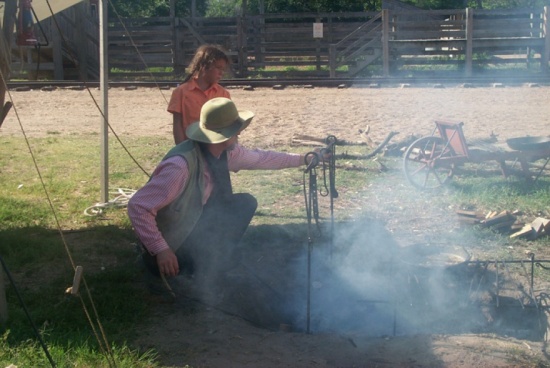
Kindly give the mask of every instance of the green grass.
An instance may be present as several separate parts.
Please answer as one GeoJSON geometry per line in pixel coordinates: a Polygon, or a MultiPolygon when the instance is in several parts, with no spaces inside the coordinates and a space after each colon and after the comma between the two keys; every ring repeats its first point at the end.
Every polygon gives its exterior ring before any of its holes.
{"type": "MultiPolygon", "coordinates": [[[[93,310],[97,307],[97,317],[106,331],[108,344],[111,348],[110,359],[119,367],[151,367],[155,355],[151,352],[141,352],[127,346],[126,340],[133,330],[136,322],[148,316],[148,307],[144,301],[144,291],[135,288],[139,270],[135,266],[136,254],[132,244],[134,237],[124,210],[114,210],[99,218],[83,215],[84,209],[100,201],[100,150],[97,136],[62,137],[55,135],[47,138],[31,139],[29,143],[36,160],[36,167],[24,140],[17,138],[1,138],[2,150],[0,157],[2,184],[0,191],[0,254],[17,284],[7,288],[9,315],[0,344],[0,365],[37,366],[49,366],[48,361],[38,342],[28,316],[24,312],[25,305],[31,313],[30,318],[40,329],[57,366],[106,367],[110,365],[94,335],[94,329],[86,317],[85,306],[92,319],[96,319],[93,310]],[[65,290],[72,285],[73,263],[84,267],[84,277],[91,290],[92,300],[82,288],[81,298],[65,294],[65,290]],[[23,304],[17,299],[16,286],[22,296],[23,304]],[[39,180],[39,172],[44,184],[39,180]]],[[[114,173],[110,179],[109,188],[123,187],[136,188],[146,182],[147,176],[134,165],[114,139],[110,148],[110,166],[114,173]]],[[[136,139],[128,144],[140,163],[149,169],[153,168],[166,149],[158,141],[136,139]]]]}
{"type": "MultiPolygon", "coordinates": [[[[152,312],[140,282],[140,272],[136,264],[135,240],[125,209],[110,209],[101,217],[85,216],[83,211],[100,200],[100,148],[98,135],[64,136],[52,133],[49,137],[30,140],[30,146],[36,160],[36,168],[24,139],[13,137],[0,137],[0,251],[33,322],[38,329],[58,367],[108,367],[111,360],[118,367],[160,367],[155,351],[142,351],[132,345],[131,337],[137,335],[141,324],[146,323],[152,312]],[[85,284],[89,287],[91,300],[84,285],[79,297],[64,293],[72,283],[75,264],[84,267],[85,284]],[[99,321],[108,341],[95,339],[99,321]],[[38,172],[44,181],[44,187],[39,179],[38,172]]],[[[335,201],[335,221],[344,222],[376,210],[372,204],[387,205],[397,211],[435,208],[447,210],[451,214],[455,208],[474,208],[482,211],[519,209],[529,217],[549,217],[550,181],[546,176],[531,186],[518,179],[505,179],[498,175],[483,177],[472,175],[456,177],[449,186],[434,193],[419,193],[405,183],[400,168],[400,158],[379,158],[390,170],[379,173],[377,162],[353,158],[366,153],[365,147],[347,147],[336,152],[344,151],[351,156],[339,160],[336,179],[339,196],[335,201]],[[381,197],[385,191],[389,191],[391,203],[381,197]]],[[[244,171],[233,176],[234,190],[253,193],[259,201],[258,212],[246,237],[247,242],[265,243],[276,237],[288,242],[304,242],[307,228],[303,188],[304,172],[298,168],[279,171],[244,171]]],[[[0,366],[49,366],[48,361],[13,286],[8,284],[7,291],[10,319],[0,328],[0,366]]],[[[518,240],[511,242],[506,235],[474,227],[462,230],[460,238],[487,245],[484,250],[490,257],[515,258],[527,248],[543,253],[550,244],[548,237],[527,243],[518,240]],[[513,253],[507,247],[511,245],[517,249],[513,253]]],[[[149,179],[113,138],[109,148],[110,188],[139,188],[149,179]]],[[[150,174],[171,144],[171,139],[154,137],[133,138],[125,137],[124,144],[138,163],[150,174]]],[[[320,197],[323,222],[329,221],[328,198],[320,197]]],[[[281,150],[307,152],[311,148],[277,147],[281,150]]],[[[322,170],[318,170],[319,185],[324,192],[322,170]]]]}

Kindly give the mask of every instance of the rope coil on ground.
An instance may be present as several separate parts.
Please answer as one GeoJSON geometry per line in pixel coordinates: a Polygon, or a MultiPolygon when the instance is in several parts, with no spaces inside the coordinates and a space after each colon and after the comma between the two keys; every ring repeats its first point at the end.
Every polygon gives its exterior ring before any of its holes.
{"type": "Polygon", "coordinates": [[[89,207],[84,210],[84,214],[88,216],[99,216],[103,214],[107,209],[118,208],[125,208],[127,205],[130,199],[136,191],[136,190],[125,188],[119,188],[114,192],[109,193],[117,195],[117,196],[107,202],[101,203],[97,203],[89,207]]]}

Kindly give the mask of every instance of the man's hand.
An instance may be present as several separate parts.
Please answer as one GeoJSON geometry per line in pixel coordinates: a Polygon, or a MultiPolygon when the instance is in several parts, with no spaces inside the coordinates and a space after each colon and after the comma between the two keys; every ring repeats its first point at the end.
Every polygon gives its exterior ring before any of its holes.
{"type": "Polygon", "coordinates": [[[332,158],[332,153],[329,149],[325,148],[315,148],[313,151],[308,153],[309,154],[303,155],[302,161],[307,165],[308,165],[315,159],[315,155],[321,161],[327,161],[332,158]]]}
{"type": "Polygon", "coordinates": [[[157,263],[160,273],[166,276],[171,276],[171,277],[179,275],[179,266],[177,258],[173,251],[170,249],[166,249],[156,255],[157,263]]]}
{"type": "Polygon", "coordinates": [[[332,157],[332,153],[330,149],[326,148],[317,148],[313,151],[316,152],[321,160],[322,161],[327,161],[331,159],[332,157]]]}

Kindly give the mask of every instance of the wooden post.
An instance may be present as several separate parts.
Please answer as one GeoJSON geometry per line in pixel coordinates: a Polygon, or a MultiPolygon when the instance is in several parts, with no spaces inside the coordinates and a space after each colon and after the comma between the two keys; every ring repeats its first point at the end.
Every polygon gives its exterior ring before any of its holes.
{"type": "Polygon", "coordinates": [[[545,42],[544,43],[544,48],[543,52],[541,56],[541,69],[544,74],[548,74],[549,69],[550,53],[550,6],[545,6],[543,10],[543,34],[545,42]]]}
{"type": "Polygon", "coordinates": [[[333,43],[333,39],[332,35],[333,33],[332,20],[332,16],[328,16],[328,32],[329,36],[328,40],[329,46],[329,77],[331,78],[335,78],[336,76],[336,59],[337,55],[336,54],[337,52],[335,44],[333,43]]]}
{"type": "Polygon", "coordinates": [[[58,28],[53,25],[50,19],[52,39],[52,55],[54,66],[54,80],[64,80],[63,59],[62,42],[62,38],[58,28]]]}
{"type": "Polygon", "coordinates": [[[179,61],[179,57],[178,36],[176,26],[176,11],[175,0],[170,0],[169,4],[170,10],[169,9],[170,15],[169,13],[170,19],[170,26],[172,34],[172,57],[173,73],[176,75],[180,74],[184,74],[185,70],[181,70],[179,61]]]}
{"type": "Polygon", "coordinates": [[[382,37],[382,47],[383,69],[383,73],[384,77],[389,77],[390,73],[389,49],[389,20],[390,14],[388,9],[382,9],[382,20],[383,24],[382,37]]]}
{"type": "Polygon", "coordinates": [[[5,0],[4,14],[3,23],[3,28],[2,30],[4,38],[6,42],[6,45],[10,46],[11,44],[13,31],[14,31],[16,17],[17,15],[17,0],[5,0]]]}
{"type": "MultiPolygon", "coordinates": [[[[12,106],[11,102],[5,103],[5,99],[7,88],[7,83],[9,79],[9,63],[4,60],[7,60],[3,56],[8,54],[3,54],[0,58],[0,103],[0,128],[4,121],[4,120],[12,106]]],[[[2,54],[4,51],[4,45],[1,46],[2,50],[2,54]]],[[[3,36],[0,34],[0,40],[3,40],[3,36]]]]}
{"type": "Polygon", "coordinates": [[[473,50],[473,8],[466,8],[466,23],[465,36],[466,40],[465,59],[465,77],[471,77],[473,70],[472,66],[473,50]]]}
{"type": "Polygon", "coordinates": [[[85,24],[87,20],[87,8],[88,4],[86,2],[82,2],[75,5],[75,31],[77,35],[76,44],[77,55],[78,65],[77,64],[79,77],[81,81],[86,81],[88,78],[88,54],[87,50],[88,44],[87,34],[85,24]]]}
{"type": "MultiPolygon", "coordinates": [[[[4,15],[2,23],[2,29],[0,29],[0,50],[1,54],[0,59],[0,70],[2,77],[0,80],[0,117],[4,117],[6,87],[9,79],[11,56],[11,37],[14,29],[17,6],[17,0],[6,0],[5,2],[4,15]]],[[[2,122],[0,119],[0,125],[2,122]]]]}
{"type": "Polygon", "coordinates": [[[329,60],[330,78],[335,78],[336,76],[336,48],[335,44],[330,44],[329,49],[329,60]]]}
{"type": "MultiPolygon", "coordinates": [[[[315,39],[316,47],[316,70],[317,72],[321,70],[321,57],[320,52],[321,54],[321,47],[320,49],[321,44],[321,40],[318,38],[315,39]]],[[[316,17],[316,22],[318,23],[322,23],[322,21],[320,17],[316,17]]]]}
{"type": "MultiPolygon", "coordinates": [[[[5,39],[3,34],[0,34],[0,85],[0,117],[4,115],[2,113],[4,106],[5,98],[7,82],[9,78],[10,62],[10,51],[7,43],[5,39]]],[[[0,119],[0,126],[2,122],[0,119]]]]}
{"type": "Polygon", "coordinates": [[[237,41],[238,63],[238,72],[240,78],[246,77],[246,65],[247,63],[245,59],[246,57],[245,49],[246,47],[246,24],[244,12],[244,9],[241,5],[241,10],[237,18],[237,41]]]}
{"type": "Polygon", "coordinates": [[[255,28],[255,33],[259,36],[255,38],[260,47],[256,47],[256,53],[255,57],[257,61],[262,66],[264,62],[265,48],[261,45],[265,44],[265,37],[266,33],[265,24],[265,5],[264,0],[261,0],[259,4],[259,15],[258,22],[255,22],[254,26],[255,28]]]}

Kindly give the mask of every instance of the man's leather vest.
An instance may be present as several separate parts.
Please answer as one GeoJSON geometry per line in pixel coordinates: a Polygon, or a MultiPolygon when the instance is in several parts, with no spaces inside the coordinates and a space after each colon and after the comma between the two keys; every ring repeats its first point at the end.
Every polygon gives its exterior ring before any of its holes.
{"type": "Polygon", "coordinates": [[[203,207],[202,202],[204,186],[204,176],[205,164],[199,144],[191,140],[187,140],[172,148],[165,156],[163,160],[177,155],[182,157],[186,160],[189,170],[189,175],[187,184],[184,188],[180,188],[180,192],[172,203],[158,211],[156,219],[157,225],[164,238],[171,249],[175,252],[183,243],[186,238],[190,234],[202,213],[203,207]]]}

